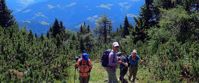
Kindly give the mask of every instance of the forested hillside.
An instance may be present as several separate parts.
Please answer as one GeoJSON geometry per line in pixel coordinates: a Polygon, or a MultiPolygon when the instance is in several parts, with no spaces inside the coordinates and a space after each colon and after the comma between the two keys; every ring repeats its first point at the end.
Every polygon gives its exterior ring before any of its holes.
{"type": "Polygon", "coordinates": [[[178,83],[182,81],[189,80],[189,82],[198,82],[199,80],[199,18],[199,0],[145,0],[145,5],[141,9],[140,15],[134,18],[130,18],[124,17],[124,22],[119,26],[118,26],[116,31],[113,31],[112,22],[107,16],[101,16],[96,22],[96,26],[94,30],[91,30],[89,25],[85,23],[81,25],[78,32],[73,32],[68,30],[63,26],[63,22],[56,18],[47,34],[45,34],[38,36],[31,31],[27,31],[26,27],[20,28],[12,15],[12,13],[6,5],[4,0],[0,0],[0,82],[7,82],[53,82],[58,81],[67,82],[67,78],[70,77],[69,74],[68,67],[74,64],[75,60],[75,56],[78,56],[81,52],[81,50],[86,49],[91,56],[89,57],[94,61],[99,61],[102,53],[105,49],[111,48],[111,43],[115,41],[119,42],[121,47],[119,51],[125,51],[130,54],[133,49],[137,49],[139,54],[141,58],[144,62],[141,67],[153,74],[149,79],[159,81],[168,80],[172,83],[178,83]],[[130,23],[127,19],[134,19],[135,24],[130,23]]]}

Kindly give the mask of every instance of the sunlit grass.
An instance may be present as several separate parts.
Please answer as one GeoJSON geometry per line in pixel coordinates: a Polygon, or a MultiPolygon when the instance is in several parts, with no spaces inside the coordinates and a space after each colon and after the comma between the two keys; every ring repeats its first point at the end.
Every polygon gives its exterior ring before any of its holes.
{"type": "MultiPolygon", "coordinates": [[[[93,62],[93,68],[91,72],[91,75],[89,83],[105,83],[105,80],[108,80],[107,72],[105,70],[101,65],[99,62],[93,62]]],[[[136,80],[136,83],[153,83],[157,81],[153,80],[152,79],[152,75],[148,70],[146,67],[145,69],[140,67],[139,68],[137,76],[138,80],[136,80]]],[[[78,73],[76,70],[76,79],[74,82],[74,78],[75,72],[74,65],[73,65],[71,66],[70,66],[68,70],[69,72],[69,77],[67,82],[70,83],[75,83],[73,82],[78,83],[79,83],[78,77],[78,73]]],[[[117,78],[119,78],[119,67],[117,70],[117,78]]],[[[128,75],[126,75],[125,77],[127,80],[128,76],[128,75]]],[[[164,83],[168,83],[168,81],[164,81],[164,83]]]]}

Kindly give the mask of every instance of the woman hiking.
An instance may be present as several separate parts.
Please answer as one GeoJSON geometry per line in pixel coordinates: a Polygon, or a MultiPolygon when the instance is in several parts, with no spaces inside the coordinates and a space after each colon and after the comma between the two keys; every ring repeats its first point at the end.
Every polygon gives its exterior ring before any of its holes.
{"type": "Polygon", "coordinates": [[[89,54],[88,54],[84,51],[83,50],[82,55],[78,60],[75,65],[75,68],[78,68],[79,72],[79,77],[80,83],[89,83],[91,68],[92,70],[92,64],[90,59],[89,58],[89,54]]]}

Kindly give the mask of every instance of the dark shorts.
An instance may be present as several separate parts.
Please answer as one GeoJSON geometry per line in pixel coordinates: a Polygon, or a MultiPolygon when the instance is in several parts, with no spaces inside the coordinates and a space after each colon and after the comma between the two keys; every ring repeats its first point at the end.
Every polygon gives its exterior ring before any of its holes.
{"type": "Polygon", "coordinates": [[[79,76],[80,83],[89,83],[90,76],[86,78],[80,77],[79,76]]]}
{"type": "Polygon", "coordinates": [[[138,65],[130,65],[129,70],[129,79],[130,81],[133,76],[133,81],[135,81],[138,69],[138,65]]]}
{"type": "Polygon", "coordinates": [[[127,74],[128,68],[120,68],[120,79],[121,83],[128,83],[126,79],[124,79],[124,76],[127,74]]]}
{"type": "Polygon", "coordinates": [[[126,74],[128,70],[128,68],[120,68],[120,77],[124,77],[126,74]]]}

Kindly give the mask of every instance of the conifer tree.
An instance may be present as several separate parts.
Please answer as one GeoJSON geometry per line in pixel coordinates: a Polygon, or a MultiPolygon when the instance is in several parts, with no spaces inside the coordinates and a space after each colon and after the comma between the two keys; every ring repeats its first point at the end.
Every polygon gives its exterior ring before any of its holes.
{"type": "Polygon", "coordinates": [[[34,36],[32,32],[32,30],[30,30],[28,36],[29,43],[30,42],[33,40],[34,36]]]}
{"type": "Polygon", "coordinates": [[[79,45],[80,43],[80,51],[83,52],[81,51],[85,50],[83,39],[81,37],[80,41],[79,45]]]}
{"type": "Polygon", "coordinates": [[[95,32],[98,36],[99,41],[103,40],[103,43],[106,43],[111,40],[108,40],[108,35],[110,37],[111,36],[112,26],[111,22],[106,16],[102,16],[102,17],[98,19],[97,24],[97,28],[96,26],[95,32]]]}
{"type": "Polygon", "coordinates": [[[90,26],[88,24],[87,28],[87,32],[90,33],[90,26]]]}
{"type": "Polygon", "coordinates": [[[122,34],[123,39],[124,38],[128,35],[129,35],[130,32],[129,31],[130,25],[127,17],[126,15],[124,22],[124,26],[123,29],[124,27],[122,34]]]}
{"type": "Polygon", "coordinates": [[[14,24],[15,24],[15,20],[13,16],[12,17],[11,12],[7,7],[5,1],[6,0],[0,0],[0,26],[3,26],[1,27],[6,28],[14,24]]]}

